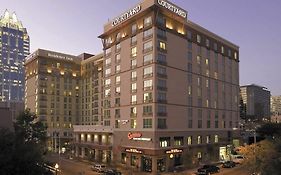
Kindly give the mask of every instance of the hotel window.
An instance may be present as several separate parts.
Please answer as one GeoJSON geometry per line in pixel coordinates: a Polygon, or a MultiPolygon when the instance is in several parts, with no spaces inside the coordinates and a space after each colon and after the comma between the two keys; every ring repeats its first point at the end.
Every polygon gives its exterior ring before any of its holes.
{"type": "Polygon", "coordinates": [[[158,54],[157,61],[158,63],[162,64],[166,64],[167,63],[166,60],[166,55],[158,54]]]}
{"type": "Polygon", "coordinates": [[[145,81],[144,82],[144,89],[146,90],[150,89],[151,91],[152,87],[152,84],[153,86],[152,81],[153,80],[147,80],[145,81]]]}
{"type": "Polygon", "coordinates": [[[143,128],[152,128],[152,119],[143,119],[143,128]]]}
{"type": "Polygon", "coordinates": [[[107,56],[111,54],[111,48],[109,48],[105,50],[105,55],[107,56]]]}
{"type": "Polygon", "coordinates": [[[209,59],[207,58],[206,57],[205,62],[206,66],[209,66],[209,59]]]}
{"type": "Polygon", "coordinates": [[[120,84],[120,76],[116,76],[115,79],[115,83],[116,85],[120,84]]]}
{"type": "Polygon", "coordinates": [[[135,45],[137,42],[137,38],[138,37],[134,36],[132,37],[131,38],[131,45],[135,45]]]}
{"type": "Polygon", "coordinates": [[[144,61],[143,59],[144,64],[146,64],[151,63],[153,58],[152,59],[152,54],[147,54],[149,55],[146,55],[143,57],[144,61]]]}
{"type": "Polygon", "coordinates": [[[207,118],[207,128],[211,128],[211,111],[208,111],[207,118]]]}
{"type": "Polygon", "coordinates": [[[160,137],[159,139],[160,147],[169,147],[170,145],[170,137],[160,137]]]}
{"type": "Polygon", "coordinates": [[[200,43],[201,43],[201,36],[197,34],[197,42],[200,43]]]}
{"type": "Polygon", "coordinates": [[[201,57],[199,56],[197,56],[197,64],[200,65],[201,63],[201,57]]]}
{"type": "Polygon", "coordinates": [[[131,73],[131,80],[134,81],[137,79],[137,73],[138,72],[134,71],[132,72],[131,73]]]}
{"type": "Polygon", "coordinates": [[[167,102],[166,97],[166,93],[159,92],[158,95],[158,102],[161,103],[166,103],[167,102]]]}
{"type": "Polygon", "coordinates": [[[120,120],[115,120],[115,128],[120,128],[120,120]]]}
{"type": "Polygon", "coordinates": [[[116,65],[118,66],[115,66],[115,72],[118,73],[121,71],[120,65],[116,65]]]}
{"type": "Polygon", "coordinates": [[[190,41],[192,38],[192,32],[191,31],[187,31],[187,37],[190,41]]]}
{"type": "Polygon", "coordinates": [[[215,128],[218,128],[219,123],[218,125],[219,122],[218,121],[218,112],[216,110],[215,115],[215,128]]]}
{"type": "Polygon", "coordinates": [[[206,39],[206,47],[210,47],[210,43],[209,39],[206,39]]]}
{"type": "Polygon", "coordinates": [[[144,93],[143,97],[144,103],[151,103],[152,101],[152,92],[148,92],[150,93],[144,93]]]}
{"type": "Polygon", "coordinates": [[[191,72],[192,72],[192,63],[188,63],[187,68],[188,71],[191,72]]]}
{"type": "Polygon", "coordinates": [[[137,102],[137,96],[136,95],[132,95],[131,98],[131,104],[136,104],[137,102]]]}
{"type": "Polygon", "coordinates": [[[132,28],[132,34],[135,34],[137,30],[137,24],[133,24],[131,30],[132,28]]]}
{"type": "Polygon", "coordinates": [[[121,90],[120,87],[121,86],[119,86],[115,88],[115,93],[118,95],[120,95],[121,90]]]}
{"type": "Polygon", "coordinates": [[[121,44],[119,43],[117,44],[116,45],[116,52],[119,52],[121,49],[121,44]]]}
{"type": "Polygon", "coordinates": [[[228,49],[228,57],[231,57],[231,53],[232,54],[230,49],[228,49]]]}
{"type": "Polygon", "coordinates": [[[111,73],[111,69],[109,68],[105,70],[105,76],[109,76],[111,73]]]}
{"type": "Polygon", "coordinates": [[[214,142],[217,143],[218,143],[219,139],[218,135],[215,135],[215,139],[214,142]]]}
{"type": "Polygon", "coordinates": [[[152,23],[152,18],[150,15],[148,18],[147,16],[144,20],[144,27],[147,27],[151,25],[152,23]]]}
{"type": "Polygon", "coordinates": [[[166,80],[158,79],[158,86],[157,86],[159,90],[166,90],[167,89],[166,84],[166,80]]]}
{"type": "Polygon", "coordinates": [[[165,20],[164,16],[160,15],[158,15],[157,19],[157,23],[163,26],[166,26],[166,18],[165,20]]]}
{"type": "Polygon", "coordinates": [[[188,136],[187,140],[187,144],[190,145],[192,145],[192,136],[188,136]]]}
{"type": "Polygon", "coordinates": [[[188,84],[192,84],[192,74],[189,73],[188,76],[188,84]]]}
{"type": "Polygon", "coordinates": [[[224,48],[225,47],[221,46],[221,53],[224,54],[224,48]]]}
{"type": "Polygon", "coordinates": [[[214,50],[217,51],[218,50],[218,46],[217,43],[214,43],[214,50]]]}
{"type": "Polygon", "coordinates": [[[197,80],[197,84],[200,88],[201,84],[201,77],[198,77],[197,80]]]}
{"type": "Polygon", "coordinates": [[[106,89],[105,92],[105,97],[109,97],[110,95],[110,89],[106,89]]]}
{"type": "Polygon", "coordinates": [[[136,68],[137,64],[137,59],[133,59],[132,61],[131,59],[131,67],[132,69],[136,68]]]}
{"type": "Polygon", "coordinates": [[[166,129],[167,128],[166,119],[164,118],[158,118],[157,122],[158,120],[157,128],[160,129],[166,129]]]}
{"type": "Polygon", "coordinates": [[[158,28],[157,31],[157,35],[159,38],[166,39],[166,31],[158,28]]]}
{"type": "Polygon", "coordinates": [[[206,76],[209,77],[210,76],[210,72],[209,69],[206,69],[206,76]]]}
{"type": "Polygon", "coordinates": [[[151,114],[152,114],[152,106],[151,105],[149,106],[143,106],[143,113],[144,115],[151,114]]]}
{"type": "Polygon", "coordinates": [[[150,67],[144,68],[143,73],[144,78],[152,76],[153,72],[152,67],[151,65],[150,67]]]}
{"type": "Polygon", "coordinates": [[[188,41],[188,50],[192,51],[192,42],[190,41],[188,41]]]}
{"type": "Polygon", "coordinates": [[[188,61],[192,61],[192,52],[188,52],[187,58],[188,56],[188,61]]]}
{"type": "Polygon", "coordinates": [[[137,55],[137,47],[133,47],[132,49],[131,47],[131,57],[136,57],[137,55]]]}
{"type": "Polygon", "coordinates": [[[190,84],[188,87],[188,95],[192,95],[192,86],[190,84]]]}
{"type": "Polygon", "coordinates": [[[105,81],[105,85],[106,87],[110,86],[111,82],[111,79],[106,79],[105,81]]]}
{"type": "Polygon", "coordinates": [[[198,112],[197,116],[198,114],[198,128],[202,128],[202,110],[200,109],[198,109],[197,114],[198,112]]]}
{"type": "Polygon", "coordinates": [[[199,136],[197,138],[197,144],[202,144],[202,138],[203,137],[199,136]]]}
{"type": "Polygon", "coordinates": [[[132,129],[136,129],[137,125],[137,120],[135,119],[131,119],[131,127],[132,129]]]}
{"type": "MultiPolygon", "coordinates": [[[[115,106],[120,106],[120,98],[115,98],[115,106]]],[[[116,108],[116,110],[117,110],[117,109],[116,108]]],[[[120,109],[119,110],[120,112],[120,109]]]]}
{"type": "Polygon", "coordinates": [[[234,59],[237,59],[238,57],[238,56],[237,52],[234,52],[234,59]]]}
{"type": "Polygon", "coordinates": [[[193,119],[192,121],[193,118],[193,114],[192,116],[193,111],[192,108],[188,108],[188,128],[192,128],[193,126],[192,122],[193,124],[193,119]]]}
{"type": "Polygon", "coordinates": [[[105,66],[109,66],[111,63],[111,58],[109,58],[105,60],[105,66]]]}
{"type": "Polygon", "coordinates": [[[153,47],[152,45],[152,41],[150,41],[145,43],[144,42],[143,51],[145,53],[151,51],[152,51],[153,47]]]}
{"type": "Polygon", "coordinates": [[[143,33],[143,38],[146,39],[152,36],[153,32],[152,27],[151,29],[145,30],[143,33]]]}
{"type": "Polygon", "coordinates": [[[158,115],[161,116],[166,116],[167,111],[166,106],[160,105],[158,105],[158,115]]]}
{"type": "Polygon", "coordinates": [[[206,136],[206,143],[209,144],[210,144],[210,136],[208,136],[210,135],[206,136]]]}
{"type": "Polygon", "coordinates": [[[119,40],[120,42],[121,37],[121,33],[117,33],[116,38],[117,43],[119,40]]]}
{"type": "Polygon", "coordinates": [[[131,107],[130,113],[132,117],[136,117],[137,113],[137,108],[135,107],[131,107]]]}
{"type": "Polygon", "coordinates": [[[183,146],[184,145],[184,141],[183,137],[174,137],[174,146],[183,146]]]}
{"type": "Polygon", "coordinates": [[[162,50],[166,50],[166,43],[162,41],[158,41],[158,47],[162,50]]]}
{"type": "Polygon", "coordinates": [[[131,86],[131,92],[133,93],[137,92],[137,84],[136,83],[132,83],[131,86]]]}
{"type": "Polygon", "coordinates": [[[157,69],[157,74],[161,76],[162,77],[166,77],[167,76],[166,69],[167,68],[158,66],[157,69]]]}

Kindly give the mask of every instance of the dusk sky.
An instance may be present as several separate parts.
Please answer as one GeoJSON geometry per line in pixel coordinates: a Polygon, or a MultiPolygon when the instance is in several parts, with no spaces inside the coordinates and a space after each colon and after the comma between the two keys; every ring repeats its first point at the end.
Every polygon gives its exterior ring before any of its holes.
{"type": "MultiPolygon", "coordinates": [[[[232,42],[240,46],[240,85],[251,84],[253,83],[264,86],[270,90],[272,95],[281,95],[281,15],[280,11],[281,7],[281,1],[279,0],[221,0],[171,0],[177,5],[188,11],[188,19],[198,24],[232,42]]],[[[6,8],[11,12],[15,11],[18,17],[27,29],[31,39],[31,53],[38,48],[47,49],[77,55],[84,52],[99,54],[102,50],[101,40],[96,37],[103,32],[103,26],[108,20],[117,16],[139,2],[139,0],[69,0],[0,0],[0,13],[3,14],[6,8]]]]}

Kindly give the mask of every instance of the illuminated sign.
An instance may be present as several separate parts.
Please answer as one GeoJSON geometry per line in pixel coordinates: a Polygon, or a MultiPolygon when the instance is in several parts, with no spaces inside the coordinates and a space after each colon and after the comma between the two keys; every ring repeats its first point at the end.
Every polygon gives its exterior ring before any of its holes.
{"type": "Polygon", "coordinates": [[[113,26],[115,26],[119,24],[133,16],[139,12],[140,12],[141,8],[141,5],[137,5],[137,6],[125,13],[113,20],[112,25],[113,26]]]}
{"type": "Polygon", "coordinates": [[[141,154],[142,152],[142,151],[135,149],[129,148],[131,149],[127,149],[125,150],[126,152],[135,153],[141,154]]]}
{"type": "Polygon", "coordinates": [[[187,13],[183,10],[171,4],[170,3],[163,0],[159,0],[157,1],[159,5],[171,11],[184,18],[188,17],[187,16],[187,13]]]}
{"type": "Polygon", "coordinates": [[[176,149],[172,149],[167,151],[166,150],[166,154],[180,153],[184,150],[176,149]]]}
{"type": "Polygon", "coordinates": [[[72,58],[65,56],[59,55],[52,53],[48,53],[47,56],[50,57],[61,59],[63,59],[69,61],[73,61],[73,58],[72,58]]]}
{"type": "Polygon", "coordinates": [[[128,139],[131,140],[135,138],[139,138],[143,135],[140,133],[130,133],[132,132],[128,133],[128,139]]]}
{"type": "Polygon", "coordinates": [[[133,140],[140,141],[151,141],[153,139],[149,138],[144,138],[140,137],[142,138],[133,138],[133,140]]]}

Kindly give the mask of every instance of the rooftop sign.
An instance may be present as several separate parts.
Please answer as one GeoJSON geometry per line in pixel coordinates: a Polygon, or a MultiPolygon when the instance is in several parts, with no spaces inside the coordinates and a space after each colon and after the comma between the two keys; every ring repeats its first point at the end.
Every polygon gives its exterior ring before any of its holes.
{"type": "Polygon", "coordinates": [[[61,59],[69,61],[73,61],[73,58],[69,57],[56,54],[52,53],[48,53],[47,56],[49,57],[61,59]]]}
{"type": "Polygon", "coordinates": [[[141,5],[140,4],[138,5],[132,9],[131,9],[125,13],[114,19],[112,23],[112,26],[116,26],[126,20],[133,16],[139,12],[140,12],[141,8],[141,5]]]}
{"type": "Polygon", "coordinates": [[[157,0],[158,4],[163,7],[177,14],[177,15],[182,17],[185,18],[187,17],[187,13],[182,9],[179,9],[181,8],[174,6],[176,5],[173,5],[166,1],[162,0],[157,0]]]}

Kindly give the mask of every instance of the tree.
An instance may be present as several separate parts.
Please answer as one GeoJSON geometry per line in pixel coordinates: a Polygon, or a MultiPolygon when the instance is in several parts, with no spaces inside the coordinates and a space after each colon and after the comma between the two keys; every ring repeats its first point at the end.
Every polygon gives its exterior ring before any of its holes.
{"type": "Polygon", "coordinates": [[[12,131],[4,130],[0,130],[0,174],[7,175],[16,175],[20,174],[25,175],[42,175],[46,171],[41,167],[44,163],[43,154],[45,149],[46,133],[46,129],[40,121],[36,121],[36,115],[32,114],[27,110],[20,115],[17,120],[14,126],[15,130],[14,134],[12,131]]]}
{"type": "Polygon", "coordinates": [[[241,148],[238,152],[246,157],[245,158],[244,165],[252,172],[258,172],[264,175],[279,175],[281,171],[281,166],[280,168],[281,160],[281,140],[279,139],[275,140],[271,140],[267,139],[260,142],[256,144],[249,145],[241,148]]]}
{"type": "Polygon", "coordinates": [[[267,138],[281,137],[281,123],[266,123],[262,125],[262,126],[257,129],[257,133],[262,137],[267,138]]]}

